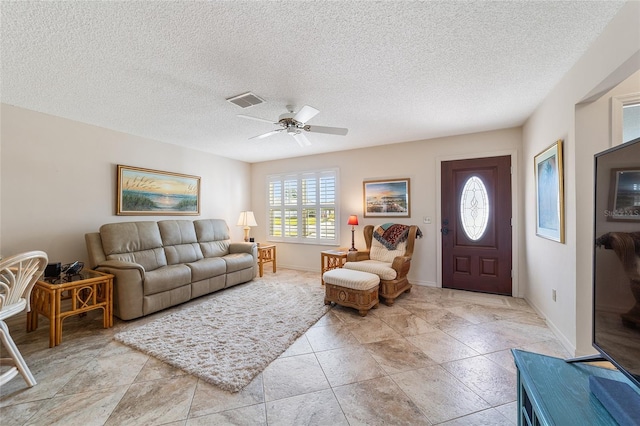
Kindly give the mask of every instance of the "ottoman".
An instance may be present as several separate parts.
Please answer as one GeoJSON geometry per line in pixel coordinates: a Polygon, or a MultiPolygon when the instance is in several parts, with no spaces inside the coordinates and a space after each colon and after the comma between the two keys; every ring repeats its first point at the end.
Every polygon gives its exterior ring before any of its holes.
{"type": "Polygon", "coordinates": [[[326,290],[324,302],[327,305],[333,302],[342,306],[356,308],[362,317],[367,315],[369,309],[377,307],[379,302],[378,296],[379,276],[371,273],[347,269],[338,268],[327,271],[322,275],[326,290]]]}

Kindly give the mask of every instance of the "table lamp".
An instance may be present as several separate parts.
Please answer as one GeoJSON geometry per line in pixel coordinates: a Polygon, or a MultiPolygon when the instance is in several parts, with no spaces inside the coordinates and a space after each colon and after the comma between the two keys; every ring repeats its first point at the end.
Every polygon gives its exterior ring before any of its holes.
{"type": "Polygon", "coordinates": [[[257,225],[253,211],[241,211],[237,224],[237,226],[243,226],[244,232],[244,241],[249,242],[250,240],[249,235],[250,231],[250,227],[257,225]]]}
{"type": "Polygon", "coordinates": [[[352,245],[349,251],[357,251],[354,244],[354,239],[355,225],[358,225],[358,220],[357,215],[350,215],[348,221],[348,225],[352,225],[352,245]]]}

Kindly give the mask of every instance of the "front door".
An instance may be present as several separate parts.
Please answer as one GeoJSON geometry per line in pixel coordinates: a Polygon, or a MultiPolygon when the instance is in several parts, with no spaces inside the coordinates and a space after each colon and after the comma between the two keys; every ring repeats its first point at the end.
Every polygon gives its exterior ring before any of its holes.
{"type": "Polygon", "coordinates": [[[511,156],[505,156],[442,162],[442,222],[441,226],[442,240],[442,287],[508,295],[512,295],[512,239],[511,216],[511,156]]]}

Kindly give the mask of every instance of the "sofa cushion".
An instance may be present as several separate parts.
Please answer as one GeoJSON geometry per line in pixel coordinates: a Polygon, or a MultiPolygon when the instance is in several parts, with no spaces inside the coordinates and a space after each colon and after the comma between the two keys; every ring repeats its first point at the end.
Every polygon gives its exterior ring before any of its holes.
{"type": "Polygon", "coordinates": [[[159,229],[156,222],[147,221],[145,222],[128,222],[107,224],[100,226],[100,232],[103,249],[106,255],[121,253],[128,253],[163,247],[162,241],[159,229]]]}
{"type": "Polygon", "coordinates": [[[123,253],[108,255],[106,260],[120,260],[120,261],[136,263],[140,265],[144,268],[145,272],[149,272],[167,265],[167,262],[164,249],[160,248],[155,248],[157,249],[146,250],[128,253],[123,253]]]}
{"type": "Polygon", "coordinates": [[[374,260],[365,260],[361,261],[351,262],[346,262],[342,268],[348,269],[371,273],[375,274],[379,276],[381,280],[394,280],[397,276],[396,271],[391,267],[392,263],[388,262],[382,262],[374,260]]]}
{"type": "Polygon", "coordinates": [[[146,221],[144,222],[128,222],[107,224],[100,226],[100,234],[105,255],[107,260],[119,260],[137,263],[143,266],[146,271],[151,271],[168,264],[166,258],[162,245],[162,241],[157,223],[155,222],[146,221]]]}
{"type": "Polygon", "coordinates": [[[144,289],[144,295],[150,295],[174,289],[185,285],[191,283],[191,271],[189,267],[185,265],[171,265],[148,272],[146,272],[143,285],[144,289]]]}
{"type": "Polygon", "coordinates": [[[158,225],[162,241],[164,246],[178,245],[183,244],[196,243],[197,241],[194,224],[193,221],[187,220],[164,220],[158,222],[158,225]]]}
{"type": "Polygon", "coordinates": [[[172,246],[167,246],[164,248],[168,264],[181,264],[198,261],[204,257],[199,245],[200,244],[195,243],[183,244],[172,246]]]}
{"type": "Polygon", "coordinates": [[[395,250],[391,250],[387,249],[384,245],[374,238],[372,238],[370,253],[370,259],[379,261],[384,262],[392,263],[396,256],[405,256],[407,242],[405,240],[397,245],[395,250]]]}
{"type": "Polygon", "coordinates": [[[227,266],[225,261],[221,258],[215,257],[217,258],[205,258],[191,263],[187,263],[187,266],[191,269],[192,283],[225,274],[227,266]]]}
{"type": "Polygon", "coordinates": [[[205,258],[216,257],[221,257],[229,254],[229,247],[230,243],[227,239],[223,241],[202,242],[199,244],[203,255],[205,258]]]}
{"type": "Polygon", "coordinates": [[[202,219],[193,221],[197,239],[198,242],[208,242],[215,241],[230,240],[229,230],[225,221],[221,219],[202,219]]]}
{"type": "Polygon", "coordinates": [[[255,266],[255,260],[253,256],[247,253],[237,253],[233,254],[229,254],[222,257],[222,258],[226,263],[226,272],[230,273],[253,267],[255,266]]]}

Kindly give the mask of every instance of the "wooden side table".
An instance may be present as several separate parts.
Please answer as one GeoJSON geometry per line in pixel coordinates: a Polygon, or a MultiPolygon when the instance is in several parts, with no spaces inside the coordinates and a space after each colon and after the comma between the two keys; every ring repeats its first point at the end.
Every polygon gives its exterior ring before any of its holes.
{"type": "Polygon", "coordinates": [[[262,277],[263,275],[263,270],[264,264],[271,262],[272,266],[273,273],[277,272],[276,271],[276,246],[273,244],[262,244],[258,243],[258,254],[259,276],[262,277]]]}
{"type": "Polygon", "coordinates": [[[323,286],[325,284],[322,278],[323,274],[327,271],[337,268],[342,268],[346,261],[348,250],[347,248],[337,248],[339,249],[321,251],[321,282],[323,286]]]}
{"type": "Polygon", "coordinates": [[[42,315],[49,319],[50,325],[50,336],[49,347],[60,345],[62,338],[62,330],[63,320],[69,316],[85,313],[92,310],[103,309],[103,328],[113,327],[113,275],[91,270],[84,270],[73,276],[71,281],[58,283],[54,283],[43,281],[37,281],[31,293],[31,310],[27,314],[27,332],[32,331],[38,328],[38,316],[42,315]]]}

